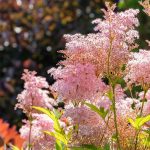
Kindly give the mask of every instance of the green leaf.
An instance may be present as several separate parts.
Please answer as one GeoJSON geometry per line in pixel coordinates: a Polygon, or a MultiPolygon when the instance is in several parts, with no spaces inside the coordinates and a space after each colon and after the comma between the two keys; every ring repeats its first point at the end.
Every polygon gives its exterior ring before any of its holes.
{"type": "Polygon", "coordinates": [[[147,116],[142,118],[140,122],[139,123],[140,128],[143,124],[144,125],[146,122],[150,121],[150,115],[147,116]]]}
{"type": "Polygon", "coordinates": [[[64,150],[65,148],[65,147],[64,143],[60,142],[62,141],[56,140],[55,146],[56,150],[64,150]]]}
{"type": "Polygon", "coordinates": [[[51,136],[56,137],[54,138],[62,142],[66,145],[67,145],[67,141],[64,135],[61,134],[57,132],[53,132],[45,131],[43,132],[51,136]]]}
{"type": "Polygon", "coordinates": [[[42,112],[50,117],[54,122],[54,128],[57,132],[61,132],[61,129],[58,119],[53,112],[47,109],[40,107],[33,106],[33,108],[37,110],[42,112]]]}
{"type": "Polygon", "coordinates": [[[104,108],[100,108],[100,109],[94,105],[86,102],[84,104],[87,106],[92,110],[97,113],[98,113],[104,120],[107,114],[108,114],[108,110],[106,111],[105,112],[104,108]]]}
{"type": "Polygon", "coordinates": [[[110,150],[110,145],[109,144],[105,144],[104,148],[102,149],[105,150],[110,150]]]}
{"type": "Polygon", "coordinates": [[[106,95],[107,97],[108,95],[108,97],[112,102],[113,100],[113,94],[112,90],[109,90],[106,95]]]}
{"type": "Polygon", "coordinates": [[[142,144],[145,146],[150,147],[150,137],[146,137],[148,138],[142,139],[142,144]]]}
{"type": "Polygon", "coordinates": [[[120,8],[124,8],[125,6],[125,5],[124,1],[120,1],[118,4],[119,9],[120,8]]]}
{"type": "Polygon", "coordinates": [[[141,130],[144,131],[146,133],[150,135],[150,129],[146,130],[141,130]]]}
{"type": "Polygon", "coordinates": [[[136,124],[133,119],[129,118],[128,120],[131,125],[136,129],[138,129],[136,124]]]}
{"type": "Polygon", "coordinates": [[[63,150],[62,147],[61,142],[58,140],[56,140],[55,146],[56,150],[63,150]]]}
{"type": "Polygon", "coordinates": [[[134,8],[138,8],[139,6],[138,2],[142,0],[120,0],[119,4],[118,2],[118,7],[122,9],[123,8],[132,8],[130,7],[134,8]]]}
{"type": "Polygon", "coordinates": [[[56,109],[54,109],[54,113],[58,120],[59,118],[60,120],[60,118],[62,114],[56,109]]]}
{"type": "Polygon", "coordinates": [[[133,119],[129,118],[128,120],[135,129],[140,130],[143,125],[147,122],[150,121],[150,115],[149,115],[145,117],[139,117],[135,119],[135,122],[133,119]]]}
{"type": "Polygon", "coordinates": [[[33,108],[44,113],[45,114],[47,114],[54,122],[54,132],[45,131],[43,132],[51,136],[53,136],[56,140],[56,149],[61,150],[61,149],[63,150],[65,149],[61,147],[64,145],[67,145],[69,140],[71,136],[71,133],[67,134],[65,134],[65,133],[61,127],[59,121],[60,116],[57,115],[59,115],[56,110],[53,114],[53,112],[49,110],[44,108],[38,107],[33,106],[33,108]]]}
{"type": "Polygon", "coordinates": [[[41,107],[33,106],[31,107],[33,108],[44,113],[45,114],[46,114],[53,120],[55,120],[55,115],[49,110],[41,107]]]}
{"type": "Polygon", "coordinates": [[[143,134],[142,132],[139,136],[139,140],[140,144],[141,144],[147,147],[150,147],[150,139],[149,134],[144,134],[146,133],[143,134]]]}
{"type": "Polygon", "coordinates": [[[112,135],[112,140],[115,141],[117,140],[117,137],[116,133],[112,135]]]}
{"type": "Polygon", "coordinates": [[[103,150],[103,149],[95,147],[94,145],[83,145],[79,147],[72,147],[71,150],[103,150]]]}
{"type": "Polygon", "coordinates": [[[21,150],[19,148],[13,145],[10,145],[11,149],[14,150],[21,150]]]}

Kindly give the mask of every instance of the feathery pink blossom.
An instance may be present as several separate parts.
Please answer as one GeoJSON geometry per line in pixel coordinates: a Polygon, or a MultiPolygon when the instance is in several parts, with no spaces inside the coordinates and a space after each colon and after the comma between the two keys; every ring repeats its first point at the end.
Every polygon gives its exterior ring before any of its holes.
{"type": "Polygon", "coordinates": [[[146,101],[148,102],[145,102],[143,110],[144,115],[149,115],[150,113],[150,100],[146,101]]]}
{"type": "Polygon", "coordinates": [[[95,112],[91,110],[85,106],[80,106],[78,107],[73,107],[66,109],[64,114],[63,117],[70,117],[72,120],[73,121],[73,125],[77,125],[81,126],[79,125],[92,126],[97,126],[103,122],[101,117],[95,112]]]}
{"type": "Polygon", "coordinates": [[[99,32],[94,34],[89,34],[86,36],[80,34],[70,35],[66,35],[64,36],[67,42],[66,45],[66,50],[62,51],[66,56],[66,60],[62,61],[61,64],[65,65],[65,66],[69,64],[84,63],[90,63],[94,65],[95,66],[97,75],[99,76],[103,75],[108,72],[108,65],[111,72],[115,72],[119,70],[122,66],[124,64],[128,61],[129,52],[135,41],[135,39],[139,39],[139,35],[138,33],[135,29],[139,24],[137,17],[136,17],[139,11],[138,10],[130,9],[124,12],[116,13],[114,11],[115,6],[111,7],[107,4],[107,10],[108,11],[104,10],[103,11],[105,15],[103,20],[101,19],[97,19],[92,22],[96,24],[95,30],[99,32]]]}
{"type": "MultiPolygon", "coordinates": [[[[150,89],[146,92],[145,96],[146,100],[150,100],[150,89]]],[[[143,91],[139,93],[139,96],[142,101],[144,98],[144,91],[143,91]]]]}
{"type": "Polygon", "coordinates": [[[106,96],[104,96],[106,95],[102,96],[98,99],[96,104],[97,104],[98,107],[101,107],[105,109],[105,110],[109,110],[112,104],[111,100],[106,96]]]}
{"type": "Polygon", "coordinates": [[[100,36],[100,40],[104,38],[105,40],[105,44],[102,45],[102,50],[105,51],[106,55],[105,63],[106,67],[105,72],[107,72],[107,66],[109,62],[109,68],[111,72],[116,71],[116,69],[121,68],[121,66],[127,62],[129,54],[129,52],[136,39],[140,38],[139,37],[138,31],[135,30],[135,26],[136,28],[139,24],[139,22],[137,18],[136,17],[139,11],[139,10],[130,9],[126,11],[117,13],[114,12],[115,6],[114,4],[111,8],[107,2],[107,11],[105,10],[103,10],[104,14],[104,19],[97,19],[92,22],[95,24],[96,24],[95,30],[99,32],[100,36]]]}
{"type": "Polygon", "coordinates": [[[23,74],[22,78],[25,82],[24,87],[25,88],[20,95],[19,93],[17,98],[18,100],[18,104],[15,106],[18,108],[20,108],[24,110],[24,112],[30,112],[32,110],[32,106],[40,106],[46,108],[52,108],[52,103],[53,105],[54,100],[48,96],[49,92],[49,91],[45,89],[49,88],[49,86],[45,78],[38,76],[36,76],[36,72],[35,71],[31,72],[27,70],[25,70],[23,74]]]}
{"type": "Polygon", "coordinates": [[[67,59],[61,62],[60,63],[66,66],[66,65],[71,64],[76,65],[74,64],[80,63],[82,64],[89,63],[95,66],[97,76],[99,76],[103,73],[105,64],[105,61],[106,55],[102,48],[107,45],[104,45],[106,41],[106,39],[99,36],[101,35],[97,34],[89,34],[86,36],[80,34],[70,35],[66,34],[68,35],[64,35],[65,38],[67,42],[66,45],[66,50],[62,51],[65,54],[66,58],[67,59]],[[103,47],[102,46],[103,44],[103,47]]]}
{"type": "Polygon", "coordinates": [[[66,108],[65,111],[64,116],[63,114],[62,119],[63,117],[67,118],[71,118],[72,122],[72,126],[73,125],[78,127],[78,131],[74,131],[72,136],[72,140],[71,143],[76,145],[89,144],[93,144],[96,146],[100,146],[101,141],[100,140],[102,138],[104,131],[105,133],[104,137],[108,136],[106,129],[106,126],[103,119],[95,112],[91,110],[85,106],[77,106],[79,107],[74,107],[66,108]],[[99,140],[97,140],[98,138],[99,140]]]}
{"type": "Polygon", "coordinates": [[[33,146],[33,150],[45,150],[49,149],[53,150],[55,142],[54,138],[49,136],[44,133],[44,131],[53,131],[53,122],[47,115],[43,114],[32,114],[33,119],[31,129],[31,134],[30,131],[30,125],[29,121],[25,121],[25,124],[21,127],[20,132],[22,138],[26,140],[25,141],[24,145],[26,146],[28,144],[29,136],[31,141],[30,141],[33,146]]]}
{"type": "Polygon", "coordinates": [[[93,65],[89,64],[77,64],[75,65],[67,65],[67,66],[63,68],[61,67],[56,68],[58,69],[53,68],[48,71],[50,73],[55,77],[53,78],[57,80],[56,81],[52,86],[52,90],[58,92],[59,95],[67,102],[71,101],[77,103],[87,100],[91,101],[96,99],[98,95],[105,91],[106,87],[106,85],[102,82],[100,78],[97,77],[95,73],[95,69],[93,65]]]}
{"type": "Polygon", "coordinates": [[[149,86],[150,80],[150,66],[149,68],[150,64],[150,51],[142,50],[138,51],[140,52],[133,53],[131,54],[131,58],[127,64],[126,73],[128,74],[125,76],[125,80],[130,84],[134,84],[133,83],[142,85],[145,84],[149,86]]]}
{"type": "MultiPolygon", "coordinates": [[[[109,110],[111,105],[112,105],[112,102],[109,98],[106,93],[110,91],[106,91],[105,95],[100,96],[96,102],[95,104],[99,107],[103,107],[105,110],[109,110]]],[[[120,86],[122,85],[117,84],[115,88],[115,97],[116,103],[118,103],[125,99],[126,95],[125,95],[122,87],[120,86]]]]}

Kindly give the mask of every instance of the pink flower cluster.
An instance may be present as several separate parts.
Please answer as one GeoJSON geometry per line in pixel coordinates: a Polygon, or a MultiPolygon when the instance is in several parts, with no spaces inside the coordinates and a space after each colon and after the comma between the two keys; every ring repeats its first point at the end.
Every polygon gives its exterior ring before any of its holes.
{"type": "Polygon", "coordinates": [[[116,72],[121,69],[122,66],[128,59],[130,47],[138,37],[138,32],[134,28],[139,25],[138,19],[136,17],[139,11],[131,9],[122,13],[114,13],[115,6],[109,7],[111,6],[107,5],[107,11],[103,11],[105,15],[103,20],[96,19],[96,20],[92,22],[97,24],[95,30],[98,30],[100,32],[93,34],[89,34],[86,36],[80,34],[70,35],[65,35],[66,42],[66,50],[61,52],[65,53],[66,59],[59,63],[63,66],[56,69],[53,68],[48,72],[51,73],[56,81],[52,86],[53,90],[59,93],[60,97],[63,97],[63,99],[74,101],[93,100],[97,95],[97,93],[104,91],[102,88],[103,86],[105,89],[104,83],[101,82],[101,77],[105,76],[109,72],[116,72]]]}
{"type": "Polygon", "coordinates": [[[129,56],[129,51],[131,47],[134,43],[135,39],[139,38],[138,32],[134,29],[139,25],[138,19],[136,17],[137,13],[138,15],[139,10],[135,10],[131,9],[126,11],[122,13],[114,13],[114,10],[115,6],[111,7],[107,4],[107,11],[103,10],[105,15],[103,20],[101,19],[97,19],[92,22],[96,24],[95,30],[99,32],[94,34],[89,34],[86,36],[80,34],[70,35],[65,35],[65,38],[67,42],[66,45],[66,50],[62,52],[65,53],[66,57],[65,61],[61,62],[62,65],[81,63],[86,64],[84,63],[89,63],[93,64],[96,68],[96,73],[97,75],[101,75],[107,72],[107,68],[108,62],[110,66],[110,70],[113,71],[119,68],[125,63],[127,62],[128,54],[129,56]]]}
{"type": "MultiPolygon", "coordinates": [[[[116,105],[117,115],[121,115],[122,116],[126,115],[130,113],[132,113],[133,109],[132,110],[131,106],[135,101],[134,99],[130,98],[128,98],[126,94],[125,95],[124,91],[120,85],[117,85],[115,89],[115,93],[116,105]]],[[[101,97],[97,100],[96,104],[99,108],[102,107],[106,110],[110,110],[111,106],[112,106],[112,102],[109,98],[109,97],[105,95],[101,97]]]]}
{"type": "Polygon", "coordinates": [[[81,106],[77,107],[72,107],[68,108],[65,110],[65,114],[61,117],[70,117],[72,120],[74,125],[78,125],[81,126],[79,125],[90,126],[97,126],[101,123],[103,122],[101,117],[95,112],[91,110],[85,106],[81,106]]]}
{"type": "Polygon", "coordinates": [[[32,146],[34,149],[35,150],[46,150],[48,149],[53,150],[55,142],[55,140],[54,138],[49,136],[46,134],[44,134],[44,131],[53,131],[53,122],[47,115],[43,114],[37,114],[33,113],[32,116],[33,117],[32,126],[30,126],[30,122],[28,121],[24,121],[25,125],[24,124],[20,130],[21,136],[21,137],[26,140],[25,146],[25,148],[28,143],[30,138],[32,145],[32,146]]]}
{"type": "Polygon", "coordinates": [[[93,100],[102,93],[103,93],[106,88],[106,85],[102,82],[100,78],[97,77],[95,73],[95,69],[93,65],[91,64],[77,64],[73,65],[67,65],[67,66],[63,68],[62,67],[56,68],[58,69],[53,68],[48,72],[51,73],[57,81],[54,83],[51,89],[58,92],[60,97],[64,99],[65,102],[69,102],[70,101],[76,103],[87,100],[93,100]]]}
{"type": "Polygon", "coordinates": [[[136,17],[136,16],[139,12],[139,10],[136,10],[130,9],[124,12],[116,13],[114,12],[115,6],[109,7],[109,4],[105,3],[108,5],[106,5],[108,10],[103,10],[104,14],[104,20],[100,19],[97,19],[92,22],[95,24],[97,24],[95,28],[95,30],[99,32],[100,36],[100,39],[103,39],[104,41],[101,46],[103,53],[105,53],[105,64],[104,71],[107,72],[107,64],[109,63],[110,66],[109,67],[110,71],[113,72],[127,62],[130,49],[131,49],[131,47],[134,43],[135,39],[138,39],[139,37],[138,31],[135,30],[135,26],[136,28],[139,24],[138,20],[136,17]]]}
{"type": "Polygon", "coordinates": [[[22,93],[18,95],[17,100],[18,98],[18,104],[15,106],[24,110],[24,112],[31,112],[32,110],[32,106],[40,106],[46,108],[52,108],[52,104],[54,103],[53,99],[48,96],[49,92],[50,91],[46,90],[47,88],[48,90],[49,86],[45,78],[36,76],[36,72],[35,71],[31,72],[27,70],[25,70],[23,75],[22,78],[25,82],[24,87],[25,88],[22,92],[22,93]]]}
{"type": "Polygon", "coordinates": [[[127,70],[126,68],[127,75],[125,76],[125,80],[130,84],[134,83],[138,84],[143,85],[145,84],[149,86],[150,80],[150,66],[149,68],[150,64],[150,51],[142,50],[140,50],[140,51],[136,53],[132,53],[131,55],[131,59],[127,64],[127,70]]]}
{"type": "Polygon", "coordinates": [[[100,141],[96,139],[100,139],[102,136],[102,134],[106,128],[106,125],[103,119],[95,112],[89,109],[88,107],[84,106],[77,106],[79,107],[69,106],[68,105],[66,106],[70,108],[65,108],[65,112],[62,118],[64,118],[64,117],[72,120],[72,125],[76,126],[78,130],[73,132],[72,139],[72,144],[76,144],[80,145],[85,144],[90,144],[99,145],[100,143],[100,141]]]}
{"type": "Polygon", "coordinates": [[[26,113],[29,118],[30,119],[24,122],[25,124],[21,127],[20,132],[23,139],[25,139],[26,142],[25,143],[24,148],[26,148],[28,144],[32,144],[32,147],[36,150],[41,150],[53,149],[55,142],[54,138],[51,137],[45,134],[44,135],[44,131],[53,131],[53,122],[47,115],[41,114],[36,114],[32,107],[33,106],[40,106],[40,107],[52,109],[52,104],[54,104],[54,100],[48,96],[49,92],[48,90],[45,90],[49,88],[49,86],[45,78],[38,76],[36,76],[36,72],[34,70],[33,72],[26,70],[25,69],[22,78],[25,82],[24,87],[25,89],[18,95],[17,100],[18,98],[18,103],[16,106],[17,108],[21,108],[26,113]]]}

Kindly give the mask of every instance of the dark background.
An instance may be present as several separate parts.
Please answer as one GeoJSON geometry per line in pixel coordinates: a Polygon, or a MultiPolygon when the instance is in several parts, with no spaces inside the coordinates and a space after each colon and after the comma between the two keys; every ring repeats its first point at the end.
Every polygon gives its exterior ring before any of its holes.
{"type": "MultiPolygon", "coordinates": [[[[65,48],[65,42],[63,38],[63,34],[72,34],[80,32],[80,33],[85,34],[93,31],[93,26],[91,23],[92,20],[98,17],[102,17],[100,9],[104,8],[104,4],[105,0],[0,0],[0,117],[7,121],[12,125],[16,124],[19,128],[21,124],[21,119],[24,117],[21,111],[15,111],[14,107],[16,103],[16,98],[17,94],[23,90],[23,82],[20,78],[24,68],[27,68],[31,70],[36,70],[38,74],[46,77],[50,84],[53,84],[53,79],[47,75],[47,70],[52,67],[56,65],[58,61],[62,59],[62,57],[57,51],[65,48]]],[[[141,26],[137,29],[140,31],[140,40],[138,42],[141,48],[147,47],[145,41],[150,35],[150,19],[142,11],[139,16],[141,26]]],[[[138,3],[138,0],[129,0],[121,1],[117,0],[112,2],[117,3],[117,7],[116,11],[124,10],[128,8],[141,8],[138,3]]]]}

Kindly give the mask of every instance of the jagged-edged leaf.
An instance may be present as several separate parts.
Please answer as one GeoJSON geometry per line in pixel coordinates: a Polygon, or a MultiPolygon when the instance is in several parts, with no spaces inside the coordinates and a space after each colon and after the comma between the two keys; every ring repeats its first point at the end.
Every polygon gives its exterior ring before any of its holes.
{"type": "Polygon", "coordinates": [[[58,119],[53,112],[47,109],[40,107],[33,106],[33,108],[37,110],[42,112],[50,117],[54,122],[54,128],[57,132],[61,132],[61,129],[58,119]]]}
{"type": "Polygon", "coordinates": [[[17,146],[11,145],[10,144],[11,149],[14,150],[20,150],[17,146]]]}
{"type": "Polygon", "coordinates": [[[140,120],[139,125],[140,127],[146,123],[146,122],[150,121],[150,115],[144,117],[140,120]]]}
{"type": "Polygon", "coordinates": [[[150,115],[143,117],[139,117],[134,120],[130,118],[129,120],[128,118],[128,120],[135,129],[139,130],[146,122],[150,121],[150,115]]]}
{"type": "Polygon", "coordinates": [[[138,129],[138,127],[134,120],[130,118],[128,120],[131,125],[136,129],[138,129]]]}
{"type": "Polygon", "coordinates": [[[65,148],[65,147],[64,143],[58,140],[56,140],[55,146],[56,150],[64,150],[65,148]]]}
{"type": "Polygon", "coordinates": [[[104,120],[107,114],[108,114],[108,111],[105,111],[104,108],[100,108],[100,109],[94,105],[86,102],[84,104],[90,108],[92,110],[97,113],[98,113],[104,120]]]}
{"type": "Polygon", "coordinates": [[[45,131],[43,132],[51,136],[56,137],[54,138],[62,142],[67,145],[67,140],[65,136],[57,132],[53,132],[45,131]]]}

